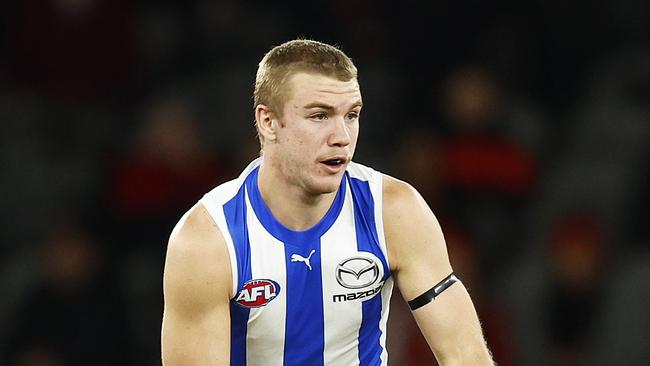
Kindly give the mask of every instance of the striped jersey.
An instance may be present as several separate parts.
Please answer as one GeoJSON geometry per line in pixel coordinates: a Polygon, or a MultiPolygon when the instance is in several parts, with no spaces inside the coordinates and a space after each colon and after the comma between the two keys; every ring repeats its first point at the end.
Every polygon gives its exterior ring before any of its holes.
{"type": "Polygon", "coordinates": [[[393,283],[390,273],[382,222],[382,174],[357,163],[349,163],[332,205],[327,213],[316,225],[305,231],[294,231],[284,226],[273,216],[260,195],[257,179],[262,157],[249,165],[238,178],[218,186],[200,199],[222,232],[230,254],[233,283],[233,290],[230,307],[231,327],[231,366],[279,365],[296,366],[342,365],[387,365],[386,326],[393,283]]]}

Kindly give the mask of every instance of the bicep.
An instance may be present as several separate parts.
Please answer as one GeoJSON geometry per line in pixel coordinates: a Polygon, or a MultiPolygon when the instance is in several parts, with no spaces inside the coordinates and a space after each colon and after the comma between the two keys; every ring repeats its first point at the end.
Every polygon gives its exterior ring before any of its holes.
{"type": "Polygon", "coordinates": [[[419,193],[404,183],[396,181],[390,181],[384,184],[389,186],[388,195],[385,200],[384,211],[385,232],[391,266],[395,276],[396,283],[405,299],[410,300],[430,289],[434,285],[446,277],[452,272],[442,231],[435,216],[419,193]]]}
{"type": "Polygon", "coordinates": [[[230,261],[221,233],[204,211],[196,210],[184,218],[170,238],[165,265],[163,285],[164,297],[164,309],[161,338],[163,363],[167,366],[194,365],[229,365],[230,337],[230,326],[229,297],[231,286],[230,261]]]}
{"type": "MultiPolygon", "coordinates": [[[[452,273],[443,235],[437,220],[424,200],[413,188],[401,182],[389,180],[384,215],[386,238],[397,285],[406,301],[411,301],[431,289],[452,273]]],[[[429,303],[412,312],[420,328],[436,357],[444,364],[457,364],[470,365],[489,364],[489,353],[485,345],[476,312],[467,291],[460,281],[450,286],[429,303]]]]}
{"type": "Polygon", "coordinates": [[[229,313],[227,306],[218,306],[208,311],[190,314],[185,310],[166,305],[163,317],[162,338],[163,364],[167,366],[186,365],[225,365],[229,363],[230,339],[229,313]]]}

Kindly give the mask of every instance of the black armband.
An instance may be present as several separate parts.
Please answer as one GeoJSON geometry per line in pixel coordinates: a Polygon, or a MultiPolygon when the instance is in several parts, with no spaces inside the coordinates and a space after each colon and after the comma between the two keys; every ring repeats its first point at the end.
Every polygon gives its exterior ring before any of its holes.
{"type": "Polygon", "coordinates": [[[432,301],[444,291],[456,282],[458,282],[461,280],[454,274],[456,273],[452,273],[429,290],[412,300],[407,302],[411,310],[415,310],[427,304],[432,301]]]}

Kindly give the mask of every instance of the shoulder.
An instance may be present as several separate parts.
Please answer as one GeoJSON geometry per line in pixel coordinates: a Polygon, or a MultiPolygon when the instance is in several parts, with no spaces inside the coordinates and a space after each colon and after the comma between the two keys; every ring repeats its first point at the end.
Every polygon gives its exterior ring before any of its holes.
{"type": "Polygon", "coordinates": [[[398,228],[416,223],[420,220],[429,221],[436,220],[428,205],[416,189],[408,183],[387,175],[383,175],[382,179],[383,213],[385,224],[398,228]]]}
{"type": "Polygon", "coordinates": [[[170,236],[168,248],[168,252],[191,256],[197,254],[206,254],[215,251],[219,244],[224,242],[223,237],[220,230],[205,207],[202,203],[198,203],[183,215],[173,230],[170,236]]]}
{"type": "Polygon", "coordinates": [[[415,188],[406,182],[385,174],[382,175],[382,176],[384,205],[388,205],[393,209],[400,209],[406,207],[410,207],[414,204],[426,204],[415,188]]]}
{"type": "Polygon", "coordinates": [[[383,199],[383,216],[385,229],[387,234],[395,234],[395,237],[400,237],[409,236],[411,233],[418,234],[422,231],[421,227],[431,228],[437,226],[437,220],[428,205],[416,189],[408,183],[384,174],[382,191],[383,199]]]}
{"type": "Polygon", "coordinates": [[[440,226],[434,214],[417,190],[408,183],[384,174],[383,183],[383,220],[387,246],[394,270],[399,271],[405,266],[416,263],[425,259],[431,264],[437,263],[437,267],[446,269],[448,262],[446,247],[440,226]]]}
{"type": "Polygon", "coordinates": [[[164,279],[164,286],[166,301],[177,297],[181,299],[188,295],[193,296],[196,301],[207,300],[214,297],[224,297],[228,298],[232,288],[229,254],[222,233],[203,204],[198,203],[183,216],[170,235],[165,264],[164,279]]]}

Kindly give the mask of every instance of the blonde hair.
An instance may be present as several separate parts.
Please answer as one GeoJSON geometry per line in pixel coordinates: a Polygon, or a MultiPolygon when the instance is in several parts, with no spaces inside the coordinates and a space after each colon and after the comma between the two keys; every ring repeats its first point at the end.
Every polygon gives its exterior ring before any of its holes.
{"type": "Polygon", "coordinates": [[[261,104],[268,106],[278,116],[282,116],[283,108],[289,93],[287,82],[291,75],[300,72],[313,73],[335,78],[341,81],[348,81],[357,78],[357,68],[349,57],[337,47],[313,40],[297,39],[282,44],[271,49],[263,58],[259,64],[256,76],[254,95],[254,108],[261,104]]]}

